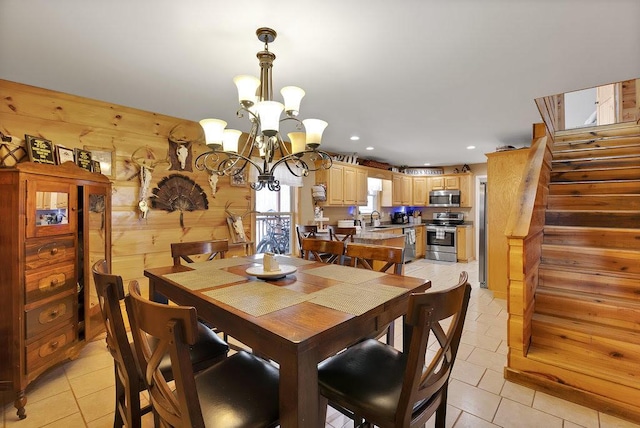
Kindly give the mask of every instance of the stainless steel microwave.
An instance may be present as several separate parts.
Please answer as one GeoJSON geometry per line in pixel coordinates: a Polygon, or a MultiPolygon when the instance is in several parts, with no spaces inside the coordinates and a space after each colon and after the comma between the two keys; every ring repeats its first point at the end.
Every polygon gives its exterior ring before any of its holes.
{"type": "Polygon", "coordinates": [[[436,207],[460,207],[460,190],[439,190],[435,191],[429,191],[429,206],[436,207]]]}

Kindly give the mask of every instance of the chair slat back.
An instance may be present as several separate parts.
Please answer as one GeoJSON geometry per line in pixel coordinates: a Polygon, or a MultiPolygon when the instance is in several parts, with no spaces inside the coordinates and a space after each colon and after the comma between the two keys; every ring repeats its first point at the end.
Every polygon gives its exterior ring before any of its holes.
{"type": "MultiPolygon", "coordinates": [[[[405,423],[400,423],[396,426],[409,426],[409,420],[412,426],[421,426],[430,415],[421,415],[426,419],[420,422],[421,414],[425,409],[419,406],[414,410],[415,404],[433,395],[448,382],[458,350],[471,292],[467,272],[461,272],[458,284],[447,289],[414,294],[410,296],[409,307],[405,323],[405,349],[408,349],[407,362],[397,413],[397,418],[404,418],[405,423]],[[429,361],[424,361],[431,331],[433,333],[439,346],[434,357],[429,361]],[[422,369],[427,363],[427,370],[422,369]]],[[[428,407],[428,403],[423,403],[424,408],[428,407]]],[[[433,349],[433,344],[429,349],[433,349]]]]}
{"type": "Polygon", "coordinates": [[[125,299],[137,356],[149,391],[150,400],[162,426],[173,426],[204,427],[204,423],[193,371],[189,355],[189,345],[193,345],[197,338],[197,316],[195,308],[160,304],[145,299],[141,296],[137,284],[130,284],[129,294],[125,299]],[[172,370],[175,381],[175,393],[160,370],[160,363],[167,352],[170,356],[172,370]]]}
{"type": "Polygon", "coordinates": [[[398,247],[353,243],[348,243],[345,252],[345,257],[349,262],[352,267],[361,267],[366,269],[373,270],[373,260],[386,263],[382,267],[376,270],[382,272],[386,272],[393,267],[392,274],[402,275],[402,271],[404,263],[404,248],[398,247]]]}
{"type": "Polygon", "coordinates": [[[206,261],[213,260],[218,254],[221,258],[225,258],[226,253],[229,249],[228,240],[225,239],[221,240],[215,240],[191,242],[187,242],[171,243],[171,250],[174,266],[179,266],[182,259],[188,263],[192,263],[195,261],[189,256],[203,255],[207,255],[206,261]]]}
{"type": "Polygon", "coordinates": [[[302,238],[302,249],[305,257],[304,258],[308,260],[316,260],[321,262],[330,264],[334,263],[343,264],[344,250],[345,246],[344,242],[309,238],[302,238]]]}
{"type": "Polygon", "coordinates": [[[347,242],[354,242],[354,235],[356,235],[357,231],[356,227],[333,227],[333,226],[329,228],[330,235],[330,239],[333,240],[347,242]]]}
{"type": "Polygon", "coordinates": [[[307,238],[316,238],[317,232],[317,225],[296,225],[296,233],[299,247],[300,251],[300,257],[304,257],[302,249],[302,239],[307,238]]]}
{"type": "MultiPolygon", "coordinates": [[[[99,305],[106,329],[106,339],[107,347],[113,358],[117,375],[125,390],[125,397],[134,397],[138,395],[141,387],[136,358],[133,352],[128,338],[120,302],[125,298],[122,278],[117,275],[110,274],[106,260],[102,259],[96,262],[92,267],[92,272],[97,293],[99,305]]],[[[137,418],[131,413],[140,412],[139,403],[129,403],[125,406],[117,406],[120,416],[127,426],[134,426],[140,423],[138,414],[137,418]]]]}

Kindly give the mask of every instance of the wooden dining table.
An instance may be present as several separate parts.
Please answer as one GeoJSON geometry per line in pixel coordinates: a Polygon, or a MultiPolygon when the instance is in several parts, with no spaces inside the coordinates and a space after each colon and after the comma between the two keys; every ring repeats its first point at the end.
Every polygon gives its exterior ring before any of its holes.
{"type": "Polygon", "coordinates": [[[149,298],[157,300],[161,295],[176,303],[195,307],[200,317],[249,347],[257,354],[275,361],[279,365],[280,375],[279,395],[281,427],[325,427],[324,410],[319,408],[319,396],[317,380],[317,364],[361,339],[381,331],[391,322],[406,313],[409,295],[413,292],[422,292],[431,287],[430,281],[419,278],[382,273],[339,265],[332,265],[286,256],[275,256],[281,270],[280,274],[262,271],[262,253],[253,256],[221,259],[182,266],[172,266],[146,269],[144,275],[149,278],[149,298]],[[264,280],[247,273],[248,269],[267,275],[264,280]],[[279,278],[284,272],[295,271],[279,278]]]}

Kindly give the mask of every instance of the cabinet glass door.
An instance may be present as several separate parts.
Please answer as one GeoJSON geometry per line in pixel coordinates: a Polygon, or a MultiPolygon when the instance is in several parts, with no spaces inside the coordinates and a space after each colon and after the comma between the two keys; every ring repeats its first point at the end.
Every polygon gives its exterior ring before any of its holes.
{"type": "Polygon", "coordinates": [[[82,241],[83,245],[83,267],[84,273],[83,277],[84,301],[84,324],[85,338],[89,339],[104,330],[104,324],[100,310],[98,299],[91,269],[96,262],[102,259],[106,259],[110,270],[111,264],[109,248],[111,244],[110,222],[111,200],[106,187],[96,186],[84,186],[83,191],[82,241]]]}
{"type": "Polygon", "coordinates": [[[77,193],[76,185],[64,183],[53,183],[45,181],[32,180],[27,182],[27,195],[26,206],[27,214],[26,237],[34,237],[51,236],[74,232],[76,227],[77,193]]]}

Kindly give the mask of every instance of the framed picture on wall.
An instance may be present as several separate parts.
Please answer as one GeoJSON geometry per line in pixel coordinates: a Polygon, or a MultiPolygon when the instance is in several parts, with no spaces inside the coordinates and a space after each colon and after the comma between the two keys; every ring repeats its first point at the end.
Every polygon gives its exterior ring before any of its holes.
{"type": "Polygon", "coordinates": [[[75,161],[74,150],[63,146],[56,146],[57,163],[59,164],[63,164],[65,162],[69,161],[75,163],[75,161]]]}
{"type": "Polygon", "coordinates": [[[84,149],[90,152],[92,160],[99,162],[100,166],[100,172],[105,175],[115,179],[115,154],[113,150],[108,148],[97,147],[91,146],[84,146],[84,149]]]}
{"type": "Polygon", "coordinates": [[[43,138],[33,136],[29,135],[25,135],[25,138],[30,161],[40,163],[55,165],[55,161],[54,146],[52,142],[43,138]]]}

